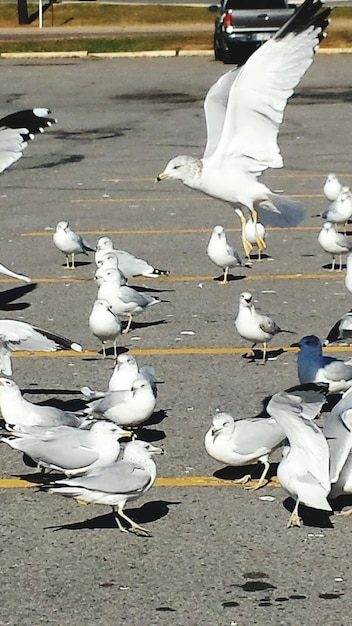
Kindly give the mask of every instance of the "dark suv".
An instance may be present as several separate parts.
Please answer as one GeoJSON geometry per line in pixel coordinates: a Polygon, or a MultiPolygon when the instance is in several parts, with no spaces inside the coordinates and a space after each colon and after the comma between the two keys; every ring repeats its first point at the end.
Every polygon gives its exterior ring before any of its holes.
{"type": "Polygon", "coordinates": [[[214,48],[215,60],[242,65],[252,53],[270,38],[292,15],[296,6],[287,4],[286,0],[222,0],[220,7],[210,6],[210,10],[219,10],[219,16],[215,19],[214,48]]]}

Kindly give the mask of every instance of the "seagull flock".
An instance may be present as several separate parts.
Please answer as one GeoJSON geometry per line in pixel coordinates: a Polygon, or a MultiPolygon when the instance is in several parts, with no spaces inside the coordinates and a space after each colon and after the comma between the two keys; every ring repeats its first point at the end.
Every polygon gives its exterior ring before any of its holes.
{"type": "MultiPolygon", "coordinates": [[[[163,453],[163,449],[138,438],[156,408],[158,380],[152,367],[138,364],[132,354],[119,354],[118,341],[132,328],[134,317],[163,301],[128,285],[129,278],[140,276],[157,278],[170,274],[128,251],[117,249],[111,239],[104,235],[93,246],[75,232],[65,219],[57,223],[52,244],[64,255],[67,270],[80,270],[75,257],[94,253],[96,297],[87,319],[90,332],[101,343],[103,359],[108,357],[107,344],[111,343],[115,367],[104,391],[85,386],[81,390],[82,409],[72,412],[26,400],[12,376],[11,354],[13,350],[83,350],[80,345],[66,338],[23,322],[0,320],[0,410],[4,425],[1,442],[22,453],[24,462],[40,469],[42,473],[54,471],[63,474],[64,478],[43,483],[39,490],[74,498],[79,503],[97,503],[111,506],[119,530],[149,537],[150,531],[133,521],[124,511],[126,503],[143,495],[154,483],[158,471],[153,457],[163,453]]],[[[272,192],[259,178],[269,168],[282,168],[283,162],[277,140],[287,102],[312,62],[329,22],[330,9],[319,0],[305,0],[284,26],[240,67],[226,73],[209,89],[204,105],[207,128],[206,148],[202,158],[181,155],[172,159],[156,179],[179,179],[187,186],[231,205],[241,222],[241,237],[245,259],[251,262],[256,247],[259,262],[266,247],[267,226],[296,226],[304,220],[304,207],[300,201],[272,192]]],[[[241,480],[250,491],[267,485],[271,454],[281,448],[283,454],[276,473],[279,482],[295,502],[287,527],[301,526],[304,508],[313,509],[324,517],[332,515],[334,498],[352,491],[352,364],[323,354],[323,344],[317,335],[307,335],[291,346],[298,347],[297,370],[299,385],[271,395],[260,417],[236,419],[226,412],[218,412],[213,416],[204,440],[205,452],[218,463],[238,467],[259,463],[264,467],[257,483],[246,485],[252,476],[249,471],[241,480]],[[328,395],[333,393],[341,396],[321,426],[319,419],[328,395]]],[[[346,288],[352,292],[352,243],[347,235],[337,231],[352,218],[352,192],[330,172],[322,189],[329,205],[321,217],[325,220],[317,242],[332,259],[332,272],[339,257],[338,271],[343,271],[342,256],[347,254],[346,288]]],[[[49,110],[44,108],[17,112],[0,120],[0,172],[15,163],[35,134],[56,123],[49,110]]],[[[237,334],[251,345],[248,356],[256,361],[255,345],[264,345],[260,362],[265,365],[268,359],[267,345],[278,333],[291,333],[255,307],[253,294],[245,290],[239,297],[238,312],[234,323],[237,334]]],[[[213,229],[206,251],[209,259],[224,273],[219,285],[228,285],[230,269],[244,264],[239,253],[229,244],[224,227],[218,223],[213,229]]],[[[352,332],[352,314],[347,313],[330,331],[325,344],[341,339],[346,340],[352,332]]],[[[0,271],[17,279],[29,282],[30,278],[0,265],[0,271]]]]}

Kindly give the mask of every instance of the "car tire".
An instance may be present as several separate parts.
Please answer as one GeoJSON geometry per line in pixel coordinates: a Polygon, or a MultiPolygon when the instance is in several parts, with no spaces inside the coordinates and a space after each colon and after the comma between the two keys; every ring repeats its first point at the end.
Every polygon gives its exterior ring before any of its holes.
{"type": "Polygon", "coordinates": [[[223,61],[223,51],[219,44],[218,40],[214,37],[213,47],[214,51],[214,55],[215,61],[223,61]]]}

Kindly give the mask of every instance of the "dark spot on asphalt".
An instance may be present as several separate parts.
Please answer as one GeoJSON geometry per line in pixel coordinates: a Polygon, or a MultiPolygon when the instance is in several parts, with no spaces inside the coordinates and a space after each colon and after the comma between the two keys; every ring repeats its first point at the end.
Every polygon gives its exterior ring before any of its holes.
{"type": "Polygon", "coordinates": [[[223,608],[226,608],[239,606],[239,603],[234,601],[229,601],[227,602],[223,602],[222,604],[223,608]]]}
{"type": "Polygon", "coordinates": [[[268,589],[274,589],[278,588],[269,583],[262,581],[247,581],[247,582],[241,585],[237,585],[240,587],[245,591],[250,592],[262,591],[268,589]]]}
{"type": "Polygon", "coordinates": [[[312,88],[308,90],[303,89],[294,94],[294,96],[291,101],[299,101],[299,104],[316,104],[347,103],[352,102],[352,88],[345,89],[341,88],[336,88],[332,91],[319,87],[315,88],[312,88]]]}
{"type": "Polygon", "coordinates": [[[329,599],[337,599],[344,595],[343,593],[322,593],[318,595],[319,598],[331,600],[329,599]]]}
{"type": "Polygon", "coordinates": [[[140,91],[142,92],[135,91],[130,93],[120,94],[116,95],[113,99],[125,101],[131,100],[146,101],[153,103],[190,104],[201,101],[203,97],[182,92],[175,92],[159,90],[140,91]]]}

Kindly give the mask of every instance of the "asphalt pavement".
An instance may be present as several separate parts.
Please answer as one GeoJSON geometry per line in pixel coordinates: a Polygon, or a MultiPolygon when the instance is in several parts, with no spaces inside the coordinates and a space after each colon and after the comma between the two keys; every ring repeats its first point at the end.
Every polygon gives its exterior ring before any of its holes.
{"type": "MultiPolygon", "coordinates": [[[[160,297],[163,302],[138,318],[130,334],[121,337],[119,349],[132,351],[140,364],[152,364],[160,382],[156,414],[140,436],[165,448],[166,456],[157,459],[159,481],[142,499],[128,505],[128,514],[154,534],[148,539],[119,532],[107,506],[80,506],[73,501],[37,491],[38,473],[23,464],[21,456],[2,443],[0,468],[2,552],[0,558],[1,586],[0,624],[15,626],[49,625],[247,626],[350,625],[352,579],[348,545],[351,520],[333,516],[331,527],[307,523],[300,528],[286,529],[290,505],[285,491],[274,482],[257,492],[249,492],[224,478],[241,475],[243,469],[230,473],[206,455],[203,440],[213,414],[218,409],[232,413],[236,419],[259,414],[265,397],[297,383],[296,356],[288,344],[311,332],[324,338],[334,322],[352,306],[340,272],[328,272],[331,261],[316,241],[322,220],[315,216],[327,207],[321,191],[328,171],[336,172],[345,185],[351,185],[351,76],[349,55],[317,56],[286,111],[279,139],[286,167],[264,175],[268,186],[304,200],[308,214],[301,228],[269,230],[265,260],[236,270],[228,286],[219,286],[219,272],[205,255],[212,226],[223,223],[234,246],[241,251],[239,221],[229,205],[206,198],[174,181],[154,182],[170,158],[179,154],[201,155],[206,141],[202,103],[209,86],[229,68],[208,58],[138,59],[2,59],[2,115],[31,106],[49,106],[59,122],[29,145],[23,158],[1,176],[1,262],[33,279],[30,287],[0,277],[2,317],[24,320],[73,338],[85,347],[83,354],[18,354],[13,360],[13,377],[32,402],[55,402],[70,409],[81,405],[80,386],[105,389],[113,367],[112,358],[102,359],[99,342],[90,333],[87,320],[96,294],[94,256],[80,258],[75,271],[68,271],[52,240],[53,228],[64,218],[93,245],[102,233],[108,233],[117,245],[171,272],[163,279],[135,279],[132,284],[160,297]],[[295,335],[278,335],[269,349],[288,348],[264,366],[243,359],[247,344],[238,337],[234,325],[239,295],[244,289],[252,292],[258,307],[295,335]]],[[[347,358],[351,354],[349,346],[333,353],[347,358]]]]}

